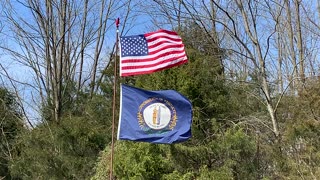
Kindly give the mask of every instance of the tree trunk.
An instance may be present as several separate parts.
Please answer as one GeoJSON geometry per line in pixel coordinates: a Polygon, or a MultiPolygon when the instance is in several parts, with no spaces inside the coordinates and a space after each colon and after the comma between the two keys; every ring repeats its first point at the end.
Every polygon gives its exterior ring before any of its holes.
{"type": "Polygon", "coordinates": [[[279,137],[279,133],[278,122],[275,112],[275,109],[274,109],[268,82],[267,81],[266,67],[265,60],[262,55],[260,43],[258,37],[256,26],[256,22],[254,18],[254,14],[249,3],[250,16],[252,17],[252,27],[249,26],[249,22],[247,13],[244,10],[243,5],[241,1],[237,0],[237,4],[242,16],[244,22],[245,30],[251,40],[257,54],[256,58],[259,63],[259,73],[258,78],[261,84],[260,85],[266,99],[267,110],[268,110],[272,122],[273,130],[273,131],[276,137],[279,137]]]}
{"type": "Polygon", "coordinates": [[[296,0],[294,1],[295,3],[296,24],[297,28],[297,45],[299,61],[299,68],[300,82],[299,89],[301,90],[303,84],[305,80],[305,75],[304,58],[304,52],[303,48],[302,33],[301,27],[300,12],[300,0],[296,0]]]}
{"type": "Polygon", "coordinates": [[[87,14],[88,0],[85,0],[84,3],[84,10],[83,23],[81,27],[81,40],[82,38],[81,45],[81,50],[80,48],[81,53],[80,62],[79,77],[78,81],[77,90],[79,92],[81,88],[82,80],[82,73],[84,60],[84,56],[85,40],[84,38],[85,34],[86,27],[87,23],[86,25],[87,19],[87,14]]]}
{"type": "Polygon", "coordinates": [[[104,10],[105,0],[104,0],[100,3],[102,3],[99,20],[99,27],[97,39],[96,46],[95,45],[94,59],[93,59],[94,61],[91,78],[90,96],[92,97],[93,95],[96,84],[96,76],[98,63],[101,50],[100,46],[101,47],[103,43],[103,37],[102,39],[104,33],[106,24],[106,20],[104,20],[104,10]]]}
{"type": "Polygon", "coordinates": [[[287,27],[289,39],[289,50],[291,58],[291,60],[293,67],[293,75],[292,79],[289,80],[292,81],[292,92],[294,93],[296,89],[297,85],[297,83],[296,79],[298,76],[298,71],[296,55],[294,47],[294,35],[292,25],[293,25],[292,21],[291,10],[289,2],[289,0],[285,0],[285,5],[287,16],[287,22],[288,20],[287,27]]]}
{"type": "Polygon", "coordinates": [[[278,66],[277,70],[278,74],[278,89],[279,93],[282,93],[284,89],[283,88],[283,77],[282,79],[283,75],[282,73],[283,55],[283,48],[280,38],[280,34],[278,31],[277,35],[278,33],[277,39],[278,55],[278,66]]]}

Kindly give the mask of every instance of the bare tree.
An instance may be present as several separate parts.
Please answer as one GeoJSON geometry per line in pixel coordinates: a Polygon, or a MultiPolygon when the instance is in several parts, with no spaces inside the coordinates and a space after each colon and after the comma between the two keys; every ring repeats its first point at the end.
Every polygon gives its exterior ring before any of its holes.
{"type": "Polygon", "coordinates": [[[104,13],[105,5],[105,0],[102,0],[101,3],[102,3],[100,13],[99,23],[99,27],[97,37],[94,54],[94,61],[91,78],[91,88],[90,93],[92,97],[92,93],[93,94],[95,85],[97,69],[99,59],[101,51],[103,46],[104,38],[105,37],[104,35],[106,28],[108,19],[110,15],[110,12],[113,2],[110,1],[107,8],[107,12],[106,14],[104,13]]]}
{"type": "MultiPolygon", "coordinates": [[[[234,3],[231,1],[210,1],[211,5],[214,5],[215,12],[206,11],[207,3],[204,1],[182,1],[183,6],[182,13],[184,18],[188,18],[194,20],[207,33],[211,28],[216,26],[208,26],[208,21],[213,21],[223,30],[218,36],[220,43],[226,52],[228,62],[223,65],[237,67],[241,71],[245,70],[251,74],[255,74],[258,80],[257,83],[261,91],[260,98],[265,105],[270,116],[271,124],[274,134],[278,137],[280,133],[278,119],[276,114],[278,106],[282,96],[288,91],[288,85],[292,85],[290,89],[293,93],[298,86],[299,79],[304,79],[306,67],[305,63],[307,48],[307,44],[304,43],[304,38],[308,38],[309,34],[304,34],[303,28],[308,26],[302,23],[301,18],[302,14],[300,9],[303,7],[302,1],[293,1],[293,6],[290,5],[290,1],[279,2],[273,1],[239,0],[234,3]],[[272,91],[274,83],[278,81],[280,82],[279,89],[280,98],[276,99],[275,92],[272,91]],[[288,69],[287,74],[282,73],[284,69],[288,69]],[[278,62],[277,66],[274,62],[278,62]]],[[[236,70],[228,69],[228,73],[233,74],[236,70]]],[[[214,40],[213,36],[208,33],[208,38],[214,40]]],[[[313,46],[308,54],[312,54],[313,49],[316,45],[313,46]]],[[[237,80],[243,81],[247,81],[247,78],[237,80]]]]}
{"type": "MultiPolygon", "coordinates": [[[[258,79],[265,98],[265,102],[272,122],[273,127],[273,131],[276,136],[279,136],[279,130],[278,123],[275,111],[275,107],[273,105],[273,100],[271,96],[270,87],[268,81],[266,65],[266,55],[263,55],[262,49],[262,45],[259,38],[258,33],[257,24],[257,14],[255,6],[257,2],[250,2],[250,1],[245,4],[239,0],[236,2],[239,10],[241,12],[242,20],[244,24],[245,32],[251,40],[252,47],[255,52],[250,53],[251,55],[251,59],[254,63],[259,71],[258,79]]],[[[267,36],[267,40],[272,36],[274,32],[271,32],[271,34],[267,36]]],[[[270,44],[267,42],[267,48],[270,44]]],[[[250,48],[245,48],[248,49],[250,48]]]]}
{"type": "Polygon", "coordinates": [[[297,39],[301,38],[300,42],[301,46],[299,52],[299,57],[302,58],[302,63],[300,67],[302,72],[300,72],[301,76],[302,83],[304,83],[306,79],[311,78],[317,77],[319,75],[317,67],[319,67],[319,60],[318,56],[319,52],[319,47],[320,29],[319,22],[320,24],[319,17],[319,6],[315,10],[314,2],[297,1],[295,7],[295,11],[299,13],[299,17],[296,17],[297,21],[297,30],[300,35],[297,35],[297,39]],[[300,20],[298,23],[298,18],[300,20]]]}
{"type": "Polygon", "coordinates": [[[287,26],[288,34],[289,44],[289,48],[290,56],[293,67],[293,73],[294,71],[293,77],[290,77],[290,82],[291,80],[293,81],[292,85],[292,89],[294,89],[296,85],[296,81],[298,80],[294,80],[298,77],[298,68],[297,64],[296,53],[294,43],[294,38],[293,25],[290,4],[289,5],[290,1],[289,0],[285,0],[285,5],[287,16],[287,26]]]}
{"type": "MultiPolygon", "coordinates": [[[[35,79],[33,87],[41,98],[41,102],[36,104],[41,104],[42,108],[47,107],[50,112],[52,118],[58,123],[63,112],[63,106],[76,98],[76,94],[69,89],[73,88],[77,91],[81,91],[84,84],[91,84],[90,93],[93,94],[98,85],[95,83],[97,75],[100,74],[99,65],[108,66],[108,62],[102,62],[107,59],[109,53],[106,51],[114,46],[115,41],[106,40],[107,31],[114,30],[114,21],[116,17],[121,15],[125,17],[132,12],[126,10],[131,8],[129,1],[116,1],[112,0],[94,1],[82,0],[78,1],[68,0],[48,0],[44,1],[36,0],[25,0],[16,2],[8,1],[4,3],[5,25],[11,29],[7,29],[9,37],[12,37],[13,46],[1,44],[0,49],[16,62],[30,69],[33,73],[35,79]],[[18,12],[24,7],[24,15],[18,12]]],[[[115,39],[114,35],[108,35],[115,39]]]]}
{"type": "MultiPolygon", "coordinates": [[[[205,0],[200,1],[181,1],[183,8],[181,14],[184,19],[192,20],[207,33],[208,38],[215,44],[218,45],[225,43],[222,47],[216,47],[220,49],[224,48],[225,52],[229,56],[227,59],[233,59],[233,64],[239,67],[244,67],[245,71],[255,74],[257,78],[257,84],[260,90],[261,101],[265,104],[270,116],[272,129],[276,137],[280,135],[278,120],[276,114],[277,102],[273,97],[273,93],[271,90],[272,82],[276,79],[270,76],[270,72],[275,70],[274,65],[269,65],[271,55],[270,48],[276,33],[279,20],[282,14],[283,4],[277,3],[275,2],[270,5],[265,1],[253,1],[255,0],[242,1],[238,0],[235,4],[230,1],[225,1],[223,2],[210,0],[211,7],[205,0]],[[223,32],[219,34],[213,34],[210,32],[217,32],[217,28],[216,24],[218,24],[219,28],[224,28],[223,32]],[[261,22],[273,22],[262,31],[262,24],[261,22]],[[263,12],[269,12],[269,17],[265,17],[260,13],[263,12]],[[276,11],[267,7],[277,6],[276,11]]],[[[225,66],[229,66],[227,62],[225,66]]],[[[246,81],[248,79],[242,79],[246,81]]]]}
{"type": "Polygon", "coordinates": [[[82,74],[84,59],[84,53],[85,47],[86,45],[84,40],[85,34],[87,23],[88,6],[88,0],[85,0],[84,3],[83,14],[81,28],[81,37],[82,41],[81,42],[80,57],[80,61],[79,74],[78,85],[77,90],[80,91],[82,83],[82,74]]]}
{"type": "Polygon", "coordinates": [[[302,36],[301,21],[300,8],[301,0],[296,0],[294,1],[295,7],[295,12],[297,31],[297,44],[299,64],[299,74],[300,82],[303,83],[304,83],[305,79],[305,67],[304,63],[305,59],[304,55],[303,42],[302,36]]]}

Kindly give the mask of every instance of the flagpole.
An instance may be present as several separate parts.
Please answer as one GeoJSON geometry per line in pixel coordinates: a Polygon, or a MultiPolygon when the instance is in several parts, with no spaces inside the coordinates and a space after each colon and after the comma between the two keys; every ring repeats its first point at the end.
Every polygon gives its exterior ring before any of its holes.
{"type": "Polygon", "coordinates": [[[112,133],[111,148],[111,152],[110,169],[110,180],[114,179],[113,178],[113,168],[114,150],[114,140],[115,122],[115,118],[116,100],[116,94],[117,76],[117,65],[118,47],[118,43],[119,25],[120,21],[118,17],[115,22],[116,26],[116,44],[115,51],[114,68],[114,76],[113,93],[113,113],[112,120],[112,133]]]}

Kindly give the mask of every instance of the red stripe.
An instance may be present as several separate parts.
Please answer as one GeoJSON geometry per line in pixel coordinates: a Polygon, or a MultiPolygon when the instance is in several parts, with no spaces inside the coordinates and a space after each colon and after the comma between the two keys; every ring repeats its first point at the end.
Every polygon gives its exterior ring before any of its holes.
{"type": "Polygon", "coordinates": [[[152,58],[131,59],[121,60],[122,65],[123,64],[127,63],[142,62],[148,62],[153,61],[166,56],[177,54],[182,53],[184,52],[184,55],[182,56],[187,56],[185,55],[185,51],[183,50],[179,51],[172,51],[164,53],[152,58]]]}
{"type": "Polygon", "coordinates": [[[147,68],[152,67],[162,64],[169,62],[171,62],[178,59],[185,57],[186,57],[185,53],[184,55],[176,57],[175,57],[161,61],[153,64],[141,65],[139,65],[127,66],[120,68],[124,70],[127,69],[132,69],[147,68]]]}
{"type": "Polygon", "coordinates": [[[182,64],[187,63],[188,60],[183,60],[185,61],[180,61],[174,64],[169,65],[165,67],[153,70],[145,71],[134,72],[122,73],[121,76],[128,76],[137,75],[146,74],[150,74],[154,72],[160,71],[165,69],[174,67],[182,64]]]}
{"type": "Polygon", "coordinates": [[[175,32],[162,29],[161,29],[157,31],[144,34],[145,36],[145,37],[153,35],[159,33],[166,33],[172,35],[179,35],[175,32]]]}

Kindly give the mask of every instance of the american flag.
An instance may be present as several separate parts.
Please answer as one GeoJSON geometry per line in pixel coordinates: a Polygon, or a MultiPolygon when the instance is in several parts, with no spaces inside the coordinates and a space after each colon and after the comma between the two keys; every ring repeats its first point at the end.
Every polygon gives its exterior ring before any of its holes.
{"type": "Polygon", "coordinates": [[[149,74],[158,71],[176,66],[188,62],[187,58],[181,38],[176,32],[161,29],[155,32],[151,32],[146,34],[141,35],[127,36],[120,37],[120,76],[127,76],[143,74],[149,74]]]}

